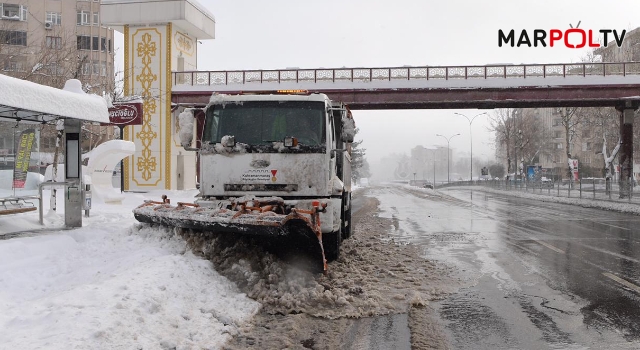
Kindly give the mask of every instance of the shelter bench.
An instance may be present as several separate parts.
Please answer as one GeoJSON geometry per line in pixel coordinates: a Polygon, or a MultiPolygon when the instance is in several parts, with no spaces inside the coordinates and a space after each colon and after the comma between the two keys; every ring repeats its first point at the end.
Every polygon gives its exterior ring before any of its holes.
{"type": "Polygon", "coordinates": [[[33,211],[37,210],[37,208],[33,203],[26,201],[33,199],[39,199],[39,196],[23,196],[19,197],[14,197],[0,198],[0,215],[4,215],[15,214],[33,211]]]}

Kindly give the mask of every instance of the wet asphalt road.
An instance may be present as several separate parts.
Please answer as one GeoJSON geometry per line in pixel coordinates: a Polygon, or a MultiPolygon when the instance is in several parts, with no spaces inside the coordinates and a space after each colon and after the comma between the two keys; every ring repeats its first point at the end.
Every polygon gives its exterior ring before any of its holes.
{"type": "MultiPolygon", "coordinates": [[[[401,314],[385,315],[374,317],[365,317],[352,320],[347,327],[341,349],[348,350],[386,350],[390,349],[399,350],[410,350],[410,332],[408,322],[408,314],[402,312],[401,314]]],[[[370,215],[369,211],[376,208],[367,208],[366,200],[361,194],[366,191],[361,190],[352,197],[351,207],[353,215],[352,218],[355,225],[357,225],[363,215],[370,215]]]]}
{"type": "Polygon", "coordinates": [[[424,246],[424,258],[442,261],[456,267],[461,285],[458,291],[435,305],[452,347],[456,349],[640,349],[640,216],[631,215],[517,198],[471,190],[445,190],[433,195],[397,187],[371,187],[366,194],[380,200],[381,215],[394,220],[390,238],[424,246]]]}

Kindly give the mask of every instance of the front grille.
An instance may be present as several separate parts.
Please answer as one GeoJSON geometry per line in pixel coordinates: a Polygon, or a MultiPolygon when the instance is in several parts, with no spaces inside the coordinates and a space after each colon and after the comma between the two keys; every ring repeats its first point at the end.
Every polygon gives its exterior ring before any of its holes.
{"type": "Polygon", "coordinates": [[[224,190],[227,191],[275,191],[294,192],[298,191],[298,184],[224,184],[224,190]]]}

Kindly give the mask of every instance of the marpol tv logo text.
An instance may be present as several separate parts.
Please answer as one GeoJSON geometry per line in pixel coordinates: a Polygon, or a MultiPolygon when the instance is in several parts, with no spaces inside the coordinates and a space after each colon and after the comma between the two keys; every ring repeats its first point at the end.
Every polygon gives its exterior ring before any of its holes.
{"type": "Polygon", "coordinates": [[[531,31],[523,29],[518,33],[513,29],[506,32],[501,29],[498,30],[498,46],[508,45],[512,47],[519,47],[523,46],[530,47],[547,47],[547,43],[550,47],[563,46],[576,49],[586,47],[595,48],[603,46],[607,47],[609,40],[613,39],[618,47],[622,46],[624,38],[626,34],[626,30],[619,31],[615,29],[603,29],[595,30],[578,28],[580,21],[575,29],[571,24],[571,28],[563,30],[557,29],[543,30],[545,29],[535,29],[531,31]],[[599,34],[603,34],[603,43],[601,44],[596,41],[599,34]]]}

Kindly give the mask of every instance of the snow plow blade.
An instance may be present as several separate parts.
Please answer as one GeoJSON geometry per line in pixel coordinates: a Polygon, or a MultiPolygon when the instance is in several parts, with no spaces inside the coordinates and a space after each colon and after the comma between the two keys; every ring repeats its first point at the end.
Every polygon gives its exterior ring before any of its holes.
{"type": "Polygon", "coordinates": [[[196,204],[179,202],[176,206],[169,204],[163,195],[163,202],[147,201],[133,210],[135,219],[140,222],[193,230],[201,232],[226,233],[263,237],[277,246],[280,253],[288,257],[303,257],[310,262],[310,269],[316,272],[326,272],[327,266],[322,243],[322,237],[318,215],[324,208],[319,206],[315,207],[311,210],[292,209],[288,214],[280,214],[272,210],[282,211],[284,207],[282,199],[266,201],[261,203],[256,199],[234,204],[236,210],[201,207],[196,204]]]}

